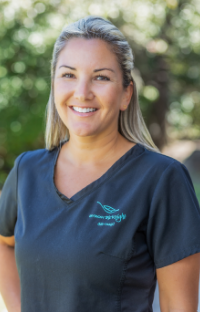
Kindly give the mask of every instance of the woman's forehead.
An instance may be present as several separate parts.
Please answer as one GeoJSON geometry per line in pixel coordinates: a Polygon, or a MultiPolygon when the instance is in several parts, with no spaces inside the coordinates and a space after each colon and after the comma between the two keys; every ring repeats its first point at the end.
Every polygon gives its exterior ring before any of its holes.
{"type": "Polygon", "coordinates": [[[111,47],[108,43],[98,38],[87,39],[83,38],[71,38],[66,44],[60,53],[58,59],[57,65],[60,66],[66,62],[71,62],[71,65],[76,64],[80,64],[84,63],[93,66],[101,64],[105,66],[108,64],[118,68],[118,64],[116,55],[112,52],[111,47]]]}

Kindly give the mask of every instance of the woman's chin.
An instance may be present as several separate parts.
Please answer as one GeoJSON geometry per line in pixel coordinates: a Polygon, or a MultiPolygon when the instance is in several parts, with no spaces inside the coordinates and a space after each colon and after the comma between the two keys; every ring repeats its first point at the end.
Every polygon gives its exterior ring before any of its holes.
{"type": "Polygon", "coordinates": [[[97,134],[97,131],[86,129],[74,129],[70,131],[70,134],[81,137],[86,137],[93,136],[97,134]]]}

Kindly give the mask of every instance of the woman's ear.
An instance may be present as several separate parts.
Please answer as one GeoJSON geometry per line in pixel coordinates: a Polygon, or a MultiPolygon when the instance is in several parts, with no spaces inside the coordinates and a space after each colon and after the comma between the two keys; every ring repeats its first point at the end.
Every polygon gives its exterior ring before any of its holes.
{"type": "Polygon", "coordinates": [[[124,96],[122,102],[120,106],[120,110],[122,111],[126,110],[130,102],[133,92],[134,88],[132,80],[130,83],[124,91],[124,96]]]}

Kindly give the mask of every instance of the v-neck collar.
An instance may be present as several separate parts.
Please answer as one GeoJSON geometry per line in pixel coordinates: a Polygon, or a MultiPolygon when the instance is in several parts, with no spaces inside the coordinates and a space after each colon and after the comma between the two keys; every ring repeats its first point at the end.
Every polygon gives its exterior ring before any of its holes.
{"type": "Polygon", "coordinates": [[[71,205],[71,204],[76,202],[79,199],[84,196],[84,197],[104,183],[107,180],[120,168],[123,166],[130,157],[130,156],[135,157],[142,153],[145,149],[143,145],[139,143],[137,143],[132,147],[115,162],[101,177],[95,180],[76,193],[70,198],[69,198],[60,192],[56,187],[54,177],[55,179],[55,169],[58,157],[61,149],[64,143],[65,143],[69,140],[64,140],[66,141],[61,142],[59,146],[55,148],[55,156],[52,168],[51,180],[53,183],[54,192],[56,192],[56,195],[60,197],[67,205],[71,205]]]}

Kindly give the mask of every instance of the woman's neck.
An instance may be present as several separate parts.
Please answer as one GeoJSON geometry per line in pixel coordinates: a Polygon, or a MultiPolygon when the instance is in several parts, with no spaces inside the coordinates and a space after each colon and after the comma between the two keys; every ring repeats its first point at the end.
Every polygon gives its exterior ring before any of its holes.
{"type": "Polygon", "coordinates": [[[114,136],[113,134],[102,138],[86,137],[80,137],[71,135],[69,141],[63,145],[62,150],[63,157],[69,162],[73,165],[82,167],[83,166],[102,164],[103,163],[114,157],[119,150],[121,146],[126,145],[127,141],[124,137],[117,132],[114,136]]]}

